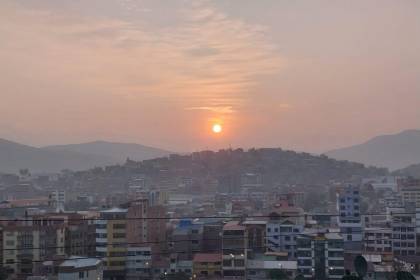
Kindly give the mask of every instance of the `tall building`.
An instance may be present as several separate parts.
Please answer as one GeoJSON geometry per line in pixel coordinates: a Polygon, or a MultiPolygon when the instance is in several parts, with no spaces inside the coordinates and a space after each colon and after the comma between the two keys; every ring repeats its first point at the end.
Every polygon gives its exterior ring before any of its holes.
{"type": "Polygon", "coordinates": [[[362,246],[361,242],[363,237],[362,226],[360,211],[360,194],[359,187],[349,184],[338,191],[337,196],[338,225],[341,233],[344,237],[345,247],[348,248],[354,249],[362,246]]]}
{"type": "Polygon", "coordinates": [[[126,266],[126,280],[150,279],[152,271],[151,272],[152,264],[152,257],[151,252],[152,254],[151,248],[146,246],[133,246],[128,247],[127,251],[126,266]]]}
{"type": "Polygon", "coordinates": [[[303,225],[298,225],[288,220],[270,220],[267,225],[266,242],[267,250],[275,252],[287,252],[289,259],[293,260],[297,258],[297,238],[303,230],[303,225]]]}
{"type": "Polygon", "coordinates": [[[248,240],[248,244],[247,246],[253,254],[258,253],[264,253],[266,250],[266,231],[267,221],[261,220],[247,220],[242,223],[242,225],[246,227],[247,234],[248,240]]]}
{"type": "Polygon", "coordinates": [[[104,259],[104,273],[103,275],[104,279],[122,280],[126,278],[125,268],[126,270],[127,242],[127,236],[126,232],[127,228],[127,209],[117,208],[114,208],[100,212],[100,219],[96,220],[96,254],[104,259]]]}
{"type": "Polygon", "coordinates": [[[400,255],[404,256],[409,255],[411,256],[416,255],[417,244],[416,235],[416,215],[413,209],[405,207],[406,208],[400,208],[400,210],[395,209],[391,214],[392,219],[391,223],[392,231],[392,243],[393,251],[394,255],[400,255]]]}
{"type": "Polygon", "coordinates": [[[65,227],[61,224],[32,224],[30,225],[15,225],[5,226],[3,229],[3,261],[2,265],[13,276],[20,278],[25,278],[34,274],[38,271],[40,264],[44,260],[48,260],[65,255],[64,249],[65,241],[65,227]]]}
{"type": "Polygon", "coordinates": [[[223,251],[222,259],[223,277],[226,279],[244,279],[246,276],[246,264],[248,248],[247,246],[248,242],[248,238],[247,234],[246,227],[242,225],[237,221],[231,221],[226,224],[223,228],[222,237],[222,253],[223,251]]]}
{"type": "Polygon", "coordinates": [[[171,237],[172,252],[177,253],[177,260],[192,260],[195,253],[203,251],[202,250],[203,228],[203,224],[199,223],[193,223],[193,220],[185,219],[180,221],[176,228],[173,231],[171,237]]]}
{"type": "Polygon", "coordinates": [[[95,245],[96,239],[96,226],[94,220],[90,219],[97,216],[93,216],[82,214],[78,214],[69,214],[69,219],[66,227],[65,250],[66,255],[71,256],[87,256],[92,257],[96,256],[96,249],[95,245]]]}
{"type": "Polygon", "coordinates": [[[66,198],[65,191],[61,190],[56,190],[52,192],[51,192],[48,197],[48,202],[49,206],[55,209],[57,213],[58,212],[62,212],[64,211],[64,207],[66,202],[66,198]]]}
{"type": "Polygon", "coordinates": [[[410,203],[414,203],[416,207],[420,208],[420,185],[409,185],[401,187],[400,192],[404,205],[406,205],[410,203]]]}
{"type": "Polygon", "coordinates": [[[298,273],[309,279],[341,279],[344,274],[344,256],[343,239],[338,233],[307,233],[299,236],[297,240],[298,253],[297,260],[298,273]]]}
{"type": "Polygon", "coordinates": [[[152,256],[159,253],[166,234],[166,225],[165,220],[160,218],[165,212],[161,206],[155,206],[149,207],[149,199],[139,199],[122,205],[122,208],[114,208],[100,212],[100,218],[96,222],[96,249],[97,255],[103,257],[104,261],[104,279],[141,279],[149,277],[151,272],[150,269],[153,260],[152,256]],[[153,216],[158,219],[149,219],[153,216]]]}

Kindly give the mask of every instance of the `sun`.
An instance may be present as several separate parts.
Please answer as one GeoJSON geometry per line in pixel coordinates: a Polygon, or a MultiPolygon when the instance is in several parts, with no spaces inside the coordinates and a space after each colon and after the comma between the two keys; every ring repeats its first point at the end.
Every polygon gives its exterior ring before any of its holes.
{"type": "Polygon", "coordinates": [[[222,132],[222,126],[219,124],[213,124],[212,129],[213,132],[217,134],[222,132]]]}

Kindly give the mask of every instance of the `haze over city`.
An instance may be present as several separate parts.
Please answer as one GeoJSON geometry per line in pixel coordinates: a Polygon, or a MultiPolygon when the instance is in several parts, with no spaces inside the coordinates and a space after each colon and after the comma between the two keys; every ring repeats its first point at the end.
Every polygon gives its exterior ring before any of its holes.
{"type": "Polygon", "coordinates": [[[321,152],[363,142],[376,135],[395,133],[403,130],[420,128],[420,51],[419,1],[280,1],[276,0],[256,1],[239,0],[217,1],[93,0],[89,1],[21,0],[3,0],[0,4],[0,137],[36,146],[103,140],[138,143],[174,151],[188,151],[234,147],[281,147],[310,152],[321,152]],[[213,124],[222,125],[222,133],[212,133],[213,124]]]}

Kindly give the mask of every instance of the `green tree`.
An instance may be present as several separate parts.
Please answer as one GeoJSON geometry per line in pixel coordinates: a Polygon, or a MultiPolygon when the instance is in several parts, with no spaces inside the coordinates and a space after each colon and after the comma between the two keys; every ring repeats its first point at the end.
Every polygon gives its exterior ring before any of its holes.
{"type": "Polygon", "coordinates": [[[289,280],[289,278],[285,271],[281,270],[271,270],[269,273],[269,277],[270,279],[279,280],[289,280]]]}

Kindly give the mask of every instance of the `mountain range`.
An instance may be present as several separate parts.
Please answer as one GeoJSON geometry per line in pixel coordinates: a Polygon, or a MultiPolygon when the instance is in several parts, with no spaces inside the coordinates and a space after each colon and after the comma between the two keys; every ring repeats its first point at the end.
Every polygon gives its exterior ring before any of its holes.
{"type": "Polygon", "coordinates": [[[63,169],[82,170],[94,167],[122,163],[128,158],[139,161],[168,155],[173,152],[137,144],[125,143],[115,143],[103,141],[98,141],[86,143],[65,145],[49,146],[40,148],[21,144],[10,141],[4,139],[0,139],[0,172],[16,172],[20,169],[27,168],[32,172],[57,172],[63,169]]]}
{"type": "MultiPolygon", "coordinates": [[[[0,172],[16,172],[20,169],[27,168],[33,172],[57,172],[63,169],[82,170],[98,166],[103,166],[122,163],[128,158],[138,161],[166,156],[173,152],[156,148],[130,143],[116,143],[101,141],[77,144],[48,146],[40,148],[21,144],[6,140],[0,138],[0,172]]],[[[399,170],[410,166],[409,171],[417,173],[420,165],[420,130],[407,130],[397,134],[377,136],[366,142],[358,145],[326,152],[325,155],[333,159],[362,163],[368,166],[385,167],[391,170],[399,170]]]]}
{"type": "Polygon", "coordinates": [[[345,160],[362,163],[369,166],[385,167],[391,170],[396,170],[420,163],[420,130],[406,130],[396,134],[377,136],[364,143],[349,147],[334,150],[324,153],[329,157],[341,160],[345,160]]]}

